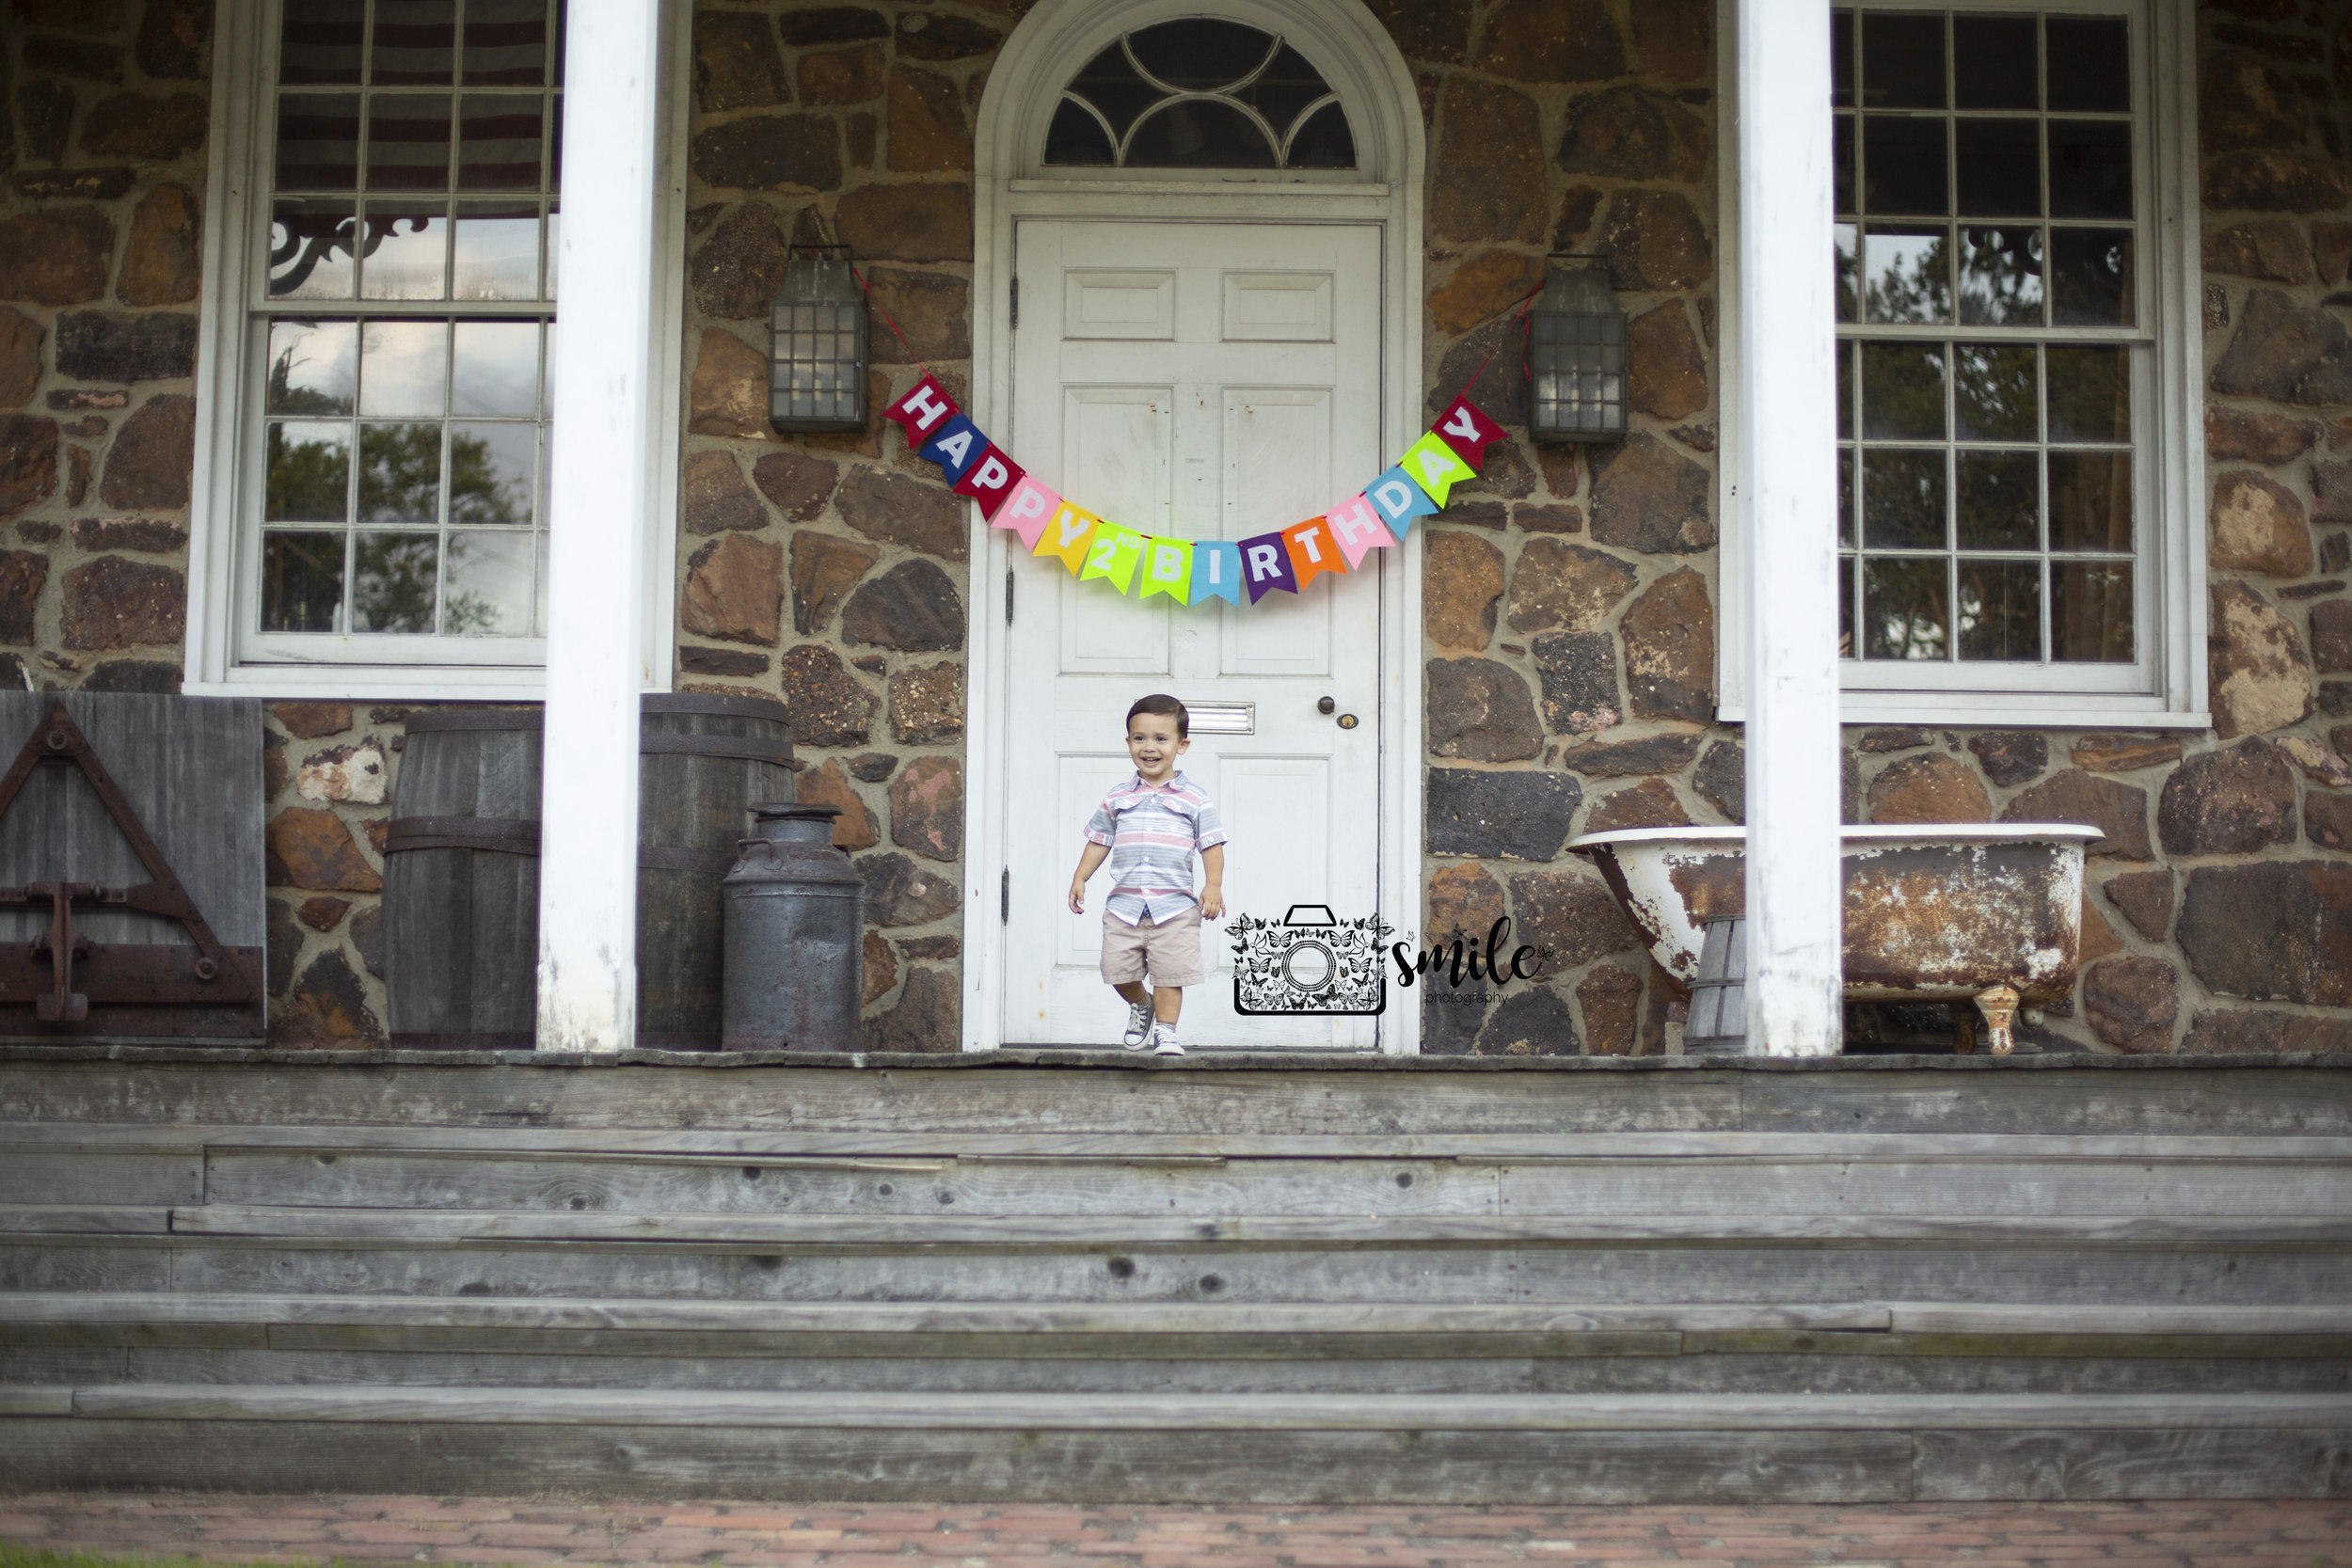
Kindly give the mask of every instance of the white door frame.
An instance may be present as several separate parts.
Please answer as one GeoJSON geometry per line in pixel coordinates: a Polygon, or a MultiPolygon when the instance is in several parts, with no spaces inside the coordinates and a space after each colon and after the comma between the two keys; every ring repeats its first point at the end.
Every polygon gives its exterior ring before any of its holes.
{"type": "MultiPolygon", "coordinates": [[[[1204,10],[1201,0],[1042,0],[1014,30],[992,70],[976,119],[972,412],[983,428],[1011,406],[1011,248],[1020,217],[1377,224],[1382,233],[1381,450],[1398,453],[1425,427],[1422,334],[1424,137],[1417,89],[1400,54],[1367,8],[1349,0],[1216,0],[1216,13],[1285,37],[1321,71],[1346,105],[1360,167],[1353,178],[1275,176],[1176,179],[1120,177],[1042,178],[1034,165],[1062,85],[1120,33],[1204,10]]],[[[1007,716],[1005,581],[1014,563],[1003,531],[990,530],[974,506],[969,512],[971,576],[967,605],[967,764],[961,1045],[968,1052],[1001,1045],[1006,929],[999,898],[1014,847],[1007,842],[1004,804],[1007,716]]],[[[1407,931],[1418,928],[1422,907],[1422,530],[1383,559],[1381,591],[1380,913],[1407,931]]],[[[1384,1052],[1418,1053],[1419,1008],[1394,1005],[1380,1022],[1384,1052]]],[[[1077,824],[1065,844],[1025,847],[1021,874],[1055,876],[1076,854],[1077,824]]]]}

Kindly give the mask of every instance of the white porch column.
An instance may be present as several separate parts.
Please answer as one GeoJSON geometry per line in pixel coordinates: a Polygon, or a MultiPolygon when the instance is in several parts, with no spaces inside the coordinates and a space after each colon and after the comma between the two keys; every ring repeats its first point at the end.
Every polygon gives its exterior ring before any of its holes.
{"type": "Polygon", "coordinates": [[[1747,545],[1748,714],[1746,732],[1747,1030],[1751,1053],[1783,1056],[1832,1055],[1842,1048],[1836,548],[1830,16],[1822,0],[1741,0],[1737,38],[1741,393],[1746,430],[1742,487],[1747,545]]]}
{"type": "Polygon", "coordinates": [[[643,567],[645,552],[657,126],[658,0],[573,0],[567,21],[559,310],[553,387],[554,429],[536,1039],[540,1050],[614,1052],[633,1044],[643,567]]]}

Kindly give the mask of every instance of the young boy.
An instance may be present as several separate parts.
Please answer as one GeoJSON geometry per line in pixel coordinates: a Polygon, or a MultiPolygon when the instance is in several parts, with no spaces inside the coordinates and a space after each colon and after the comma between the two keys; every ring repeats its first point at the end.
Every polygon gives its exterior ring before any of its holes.
{"type": "Polygon", "coordinates": [[[1106,795],[1086,827],[1086,843],[1068,895],[1072,912],[1084,913],[1085,882],[1108,858],[1113,880],[1105,907],[1101,973],[1130,1006],[1122,1045],[1132,1051],[1150,1044],[1157,1055],[1184,1055],[1176,1034],[1184,987],[1203,981],[1200,921],[1221,919],[1225,833],[1216,805],[1174,766],[1189,746],[1187,711],[1172,695],[1152,694],[1136,701],[1127,716],[1127,744],[1136,775],[1106,795]],[[1195,900],[1191,860],[1197,848],[1207,879],[1195,900]]]}

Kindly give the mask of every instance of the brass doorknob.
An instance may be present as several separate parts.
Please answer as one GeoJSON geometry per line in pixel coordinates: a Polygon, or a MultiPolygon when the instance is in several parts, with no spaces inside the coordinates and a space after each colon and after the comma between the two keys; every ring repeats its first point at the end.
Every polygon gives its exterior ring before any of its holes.
{"type": "Polygon", "coordinates": [[[1352,730],[1359,725],[1359,717],[1351,713],[1339,716],[1337,722],[1338,726],[1343,730],[1352,730]]]}
{"type": "Polygon", "coordinates": [[[1320,714],[1328,715],[1333,714],[1337,706],[1333,697],[1327,695],[1318,700],[1316,705],[1317,710],[1320,714]]]}

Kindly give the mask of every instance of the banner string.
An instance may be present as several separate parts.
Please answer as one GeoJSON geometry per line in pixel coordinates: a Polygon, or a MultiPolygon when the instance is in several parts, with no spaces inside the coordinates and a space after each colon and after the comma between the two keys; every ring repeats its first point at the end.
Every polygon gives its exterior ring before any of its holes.
{"type": "Polygon", "coordinates": [[[872,290],[860,271],[852,264],[850,270],[852,277],[866,293],[870,305],[878,312],[925,376],[930,375],[928,366],[915,352],[914,347],[888,311],[874,295],[872,290]]]}
{"type": "MultiPolygon", "coordinates": [[[[1540,282],[1517,303],[1517,314],[1512,318],[1512,325],[1517,325],[1528,318],[1534,302],[1541,293],[1545,285],[1540,282]]],[[[1477,385],[1479,378],[1502,348],[1502,342],[1499,342],[1480,362],[1463,386],[1465,395],[1477,385]]],[[[1507,327],[1503,341],[1511,335],[1507,327]]],[[[1525,329],[1532,335],[1532,324],[1525,329]]]]}

